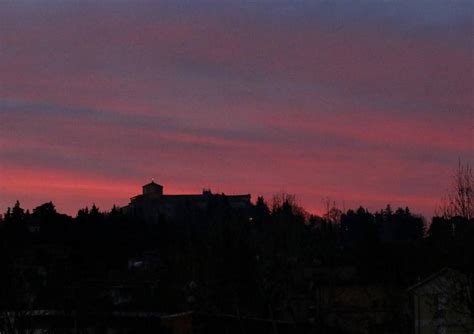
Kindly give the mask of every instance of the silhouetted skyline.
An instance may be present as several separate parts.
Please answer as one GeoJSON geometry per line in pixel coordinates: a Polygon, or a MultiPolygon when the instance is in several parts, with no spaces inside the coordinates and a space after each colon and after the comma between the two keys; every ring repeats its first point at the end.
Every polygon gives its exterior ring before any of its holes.
{"type": "Polygon", "coordinates": [[[217,192],[246,193],[267,198],[282,191],[294,193],[305,208],[315,213],[324,212],[324,199],[329,197],[345,208],[364,206],[377,211],[389,203],[430,217],[449,184],[458,159],[473,164],[472,1],[389,2],[284,1],[256,3],[242,1],[166,2],[64,2],[2,1],[0,9],[0,212],[19,200],[26,209],[53,200],[59,211],[74,215],[79,208],[96,203],[100,208],[109,210],[113,204],[126,205],[142,184],[154,178],[166,184],[170,193],[199,193],[203,186],[217,192]]]}

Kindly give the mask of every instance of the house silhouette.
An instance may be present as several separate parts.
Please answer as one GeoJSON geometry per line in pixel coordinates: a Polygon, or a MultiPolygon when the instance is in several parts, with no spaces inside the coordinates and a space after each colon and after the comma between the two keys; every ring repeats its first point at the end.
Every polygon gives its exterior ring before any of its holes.
{"type": "Polygon", "coordinates": [[[122,208],[125,213],[137,216],[142,218],[149,223],[156,223],[163,220],[172,221],[182,218],[188,218],[193,215],[205,215],[211,207],[219,207],[228,209],[234,214],[242,215],[249,217],[252,206],[250,194],[236,195],[215,194],[208,189],[204,189],[201,194],[165,194],[162,185],[153,181],[142,186],[142,194],[132,197],[128,205],[122,208]]]}

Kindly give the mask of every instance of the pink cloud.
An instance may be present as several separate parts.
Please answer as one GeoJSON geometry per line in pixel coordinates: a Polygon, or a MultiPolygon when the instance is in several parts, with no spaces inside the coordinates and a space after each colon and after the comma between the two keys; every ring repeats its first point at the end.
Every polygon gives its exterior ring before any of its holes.
{"type": "Polygon", "coordinates": [[[68,213],[97,200],[103,208],[126,201],[151,177],[160,178],[169,191],[188,192],[207,186],[227,192],[251,192],[269,197],[282,189],[299,195],[304,205],[318,213],[322,209],[321,199],[329,196],[352,205],[367,204],[376,209],[384,202],[400,203],[430,215],[444,188],[443,179],[448,178],[450,163],[473,152],[470,123],[473,104],[472,53],[457,30],[401,31],[391,23],[381,24],[315,20],[278,24],[252,15],[239,17],[229,10],[219,14],[202,11],[149,19],[145,11],[137,10],[131,15],[119,8],[106,9],[77,8],[81,15],[65,6],[58,9],[42,8],[37,11],[13,10],[0,36],[5,51],[0,57],[1,84],[0,98],[31,106],[28,112],[6,107],[1,112],[0,154],[7,159],[0,166],[3,182],[0,191],[1,206],[11,205],[13,200],[25,198],[29,207],[53,198],[68,213]],[[44,108],[56,108],[51,114],[39,109],[44,108]]]}

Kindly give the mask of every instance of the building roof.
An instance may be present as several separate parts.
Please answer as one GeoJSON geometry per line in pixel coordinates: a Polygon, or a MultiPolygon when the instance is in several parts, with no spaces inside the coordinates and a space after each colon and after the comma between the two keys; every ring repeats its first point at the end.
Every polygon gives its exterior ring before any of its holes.
{"type": "Polygon", "coordinates": [[[144,185],[143,187],[154,186],[156,186],[163,187],[163,186],[159,184],[154,182],[154,180],[153,180],[149,183],[144,185]]]}
{"type": "Polygon", "coordinates": [[[448,267],[445,267],[440,270],[430,275],[418,282],[407,288],[407,291],[411,291],[416,289],[430,282],[439,277],[450,274],[458,274],[458,272],[448,267]]]}

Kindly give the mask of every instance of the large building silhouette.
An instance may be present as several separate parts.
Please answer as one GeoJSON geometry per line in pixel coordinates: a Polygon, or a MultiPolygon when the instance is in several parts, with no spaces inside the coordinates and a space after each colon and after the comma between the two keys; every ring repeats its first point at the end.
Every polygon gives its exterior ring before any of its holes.
{"type": "Polygon", "coordinates": [[[142,187],[142,194],[132,197],[129,204],[123,208],[124,212],[143,218],[148,222],[153,223],[164,219],[170,221],[197,215],[204,215],[213,209],[217,208],[230,210],[234,214],[249,216],[252,205],[251,204],[251,194],[237,195],[214,194],[209,190],[203,190],[202,194],[180,194],[176,195],[168,194],[164,194],[163,186],[153,181],[142,187]]]}

